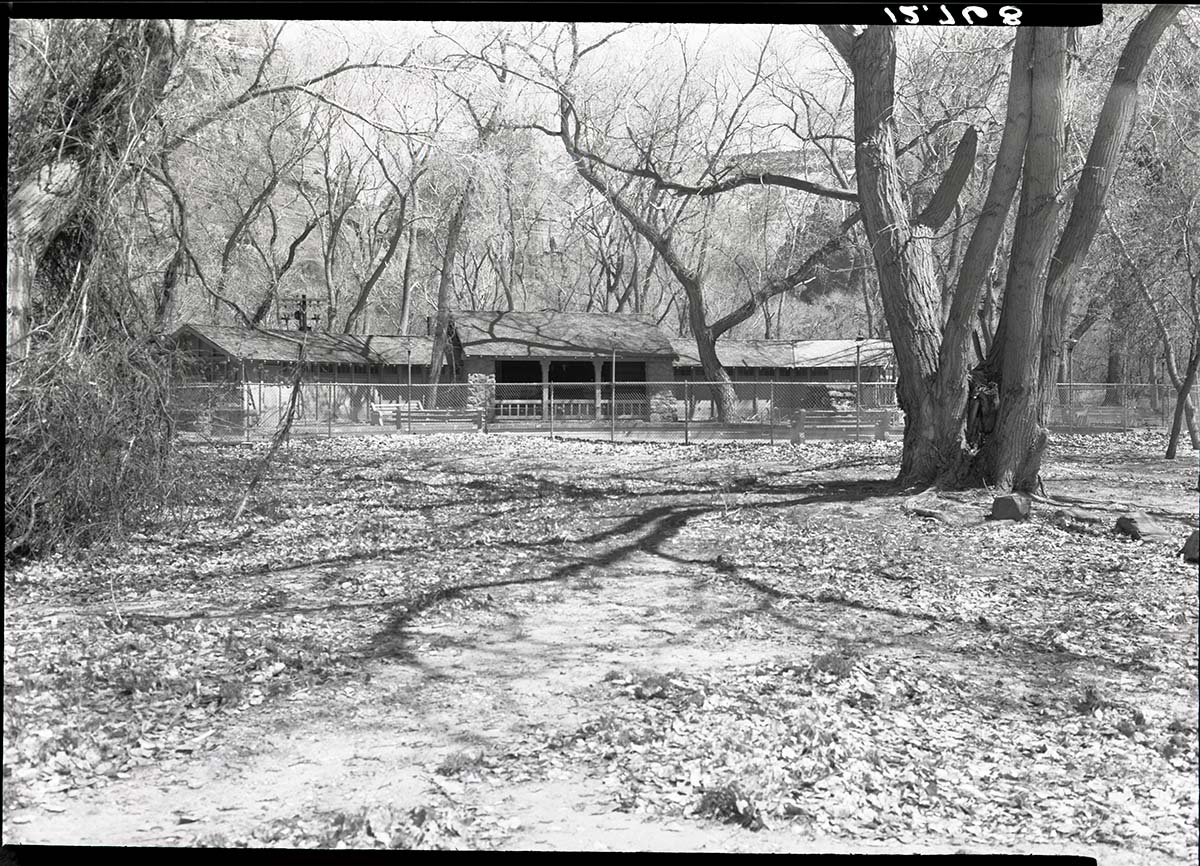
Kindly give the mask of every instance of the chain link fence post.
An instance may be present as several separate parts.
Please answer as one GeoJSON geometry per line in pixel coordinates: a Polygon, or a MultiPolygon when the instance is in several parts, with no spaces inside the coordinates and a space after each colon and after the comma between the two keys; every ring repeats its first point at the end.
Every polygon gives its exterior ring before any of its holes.
{"type": "Polygon", "coordinates": [[[554,424],[555,413],[554,392],[554,383],[550,382],[548,386],[549,435],[552,441],[555,437],[554,424]]]}
{"type": "Polygon", "coordinates": [[[690,383],[685,380],[683,384],[684,403],[683,407],[684,423],[684,445],[689,444],[690,436],[690,409],[691,405],[690,398],[690,383]]]}
{"type": "Polygon", "coordinates": [[[615,442],[616,418],[616,400],[615,393],[617,369],[616,366],[616,353],[614,349],[612,357],[611,368],[610,403],[610,442],[615,442]]]}
{"type": "Polygon", "coordinates": [[[772,379],[769,384],[769,400],[767,410],[767,417],[769,432],[769,441],[772,446],[774,443],[774,426],[775,404],[775,381],[772,379]]]}

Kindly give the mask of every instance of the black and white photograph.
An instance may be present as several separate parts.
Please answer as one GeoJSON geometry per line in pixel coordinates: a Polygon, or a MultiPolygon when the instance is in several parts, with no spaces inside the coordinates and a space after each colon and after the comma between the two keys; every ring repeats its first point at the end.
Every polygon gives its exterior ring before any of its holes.
{"type": "Polygon", "coordinates": [[[1031,855],[1105,866],[1196,866],[1200,861],[1198,626],[1200,619],[1200,7],[1176,5],[593,4],[124,4],[43,4],[9,3],[2,850],[17,862],[73,846],[161,849],[323,849],[871,855],[1031,855]],[[147,18],[153,10],[225,17],[147,18]]]}

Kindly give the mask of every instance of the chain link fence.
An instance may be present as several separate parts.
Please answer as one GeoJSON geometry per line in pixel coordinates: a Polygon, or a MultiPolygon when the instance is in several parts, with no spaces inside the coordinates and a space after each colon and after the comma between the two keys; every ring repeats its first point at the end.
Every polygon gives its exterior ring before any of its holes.
{"type": "MultiPolygon", "coordinates": [[[[459,431],[538,434],[568,437],[687,442],[714,439],[747,439],[771,442],[822,439],[897,439],[904,429],[894,382],[799,382],[788,380],[734,381],[731,412],[722,419],[716,384],[700,381],[663,382],[454,382],[437,385],[302,383],[290,433],[296,436],[407,434],[459,431]]],[[[179,385],[171,398],[177,429],[213,439],[272,437],[285,419],[292,388],[288,383],[221,383],[179,385]]],[[[1176,392],[1168,386],[1083,384],[1057,385],[1050,411],[1050,428],[1064,433],[1170,427],[1176,392]]],[[[1198,388],[1192,404],[1200,405],[1198,388]]]]}
{"type": "MultiPolygon", "coordinates": [[[[1172,424],[1178,395],[1174,387],[1160,383],[1063,383],[1056,386],[1049,414],[1049,424],[1052,430],[1087,432],[1141,429],[1169,429],[1172,424]]],[[[1192,406],[1200,409],[1200,385],[1190,392],[1192,406]]]]}

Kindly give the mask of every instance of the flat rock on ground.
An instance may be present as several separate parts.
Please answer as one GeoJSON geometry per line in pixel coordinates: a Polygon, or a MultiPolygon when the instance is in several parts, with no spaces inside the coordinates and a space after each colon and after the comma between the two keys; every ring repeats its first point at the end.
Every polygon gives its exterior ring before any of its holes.
{"type": "Polygon", "coordinates": [[[1170,534],[1167,529],[1144,512],[1134,512],[1120,516],[1114,526],[1114,532],[1139,540],[1155,541],[1170,539],[1170,534]]]}

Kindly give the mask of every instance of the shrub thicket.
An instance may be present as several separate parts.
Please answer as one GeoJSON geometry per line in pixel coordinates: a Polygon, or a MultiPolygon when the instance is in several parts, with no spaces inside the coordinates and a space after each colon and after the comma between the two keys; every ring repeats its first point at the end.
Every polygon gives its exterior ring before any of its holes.
{"type": "Polygon", "coordinates": [[[139,512],[159,500],[169,466],[170,420],[167,414],[169,367],[154,335],[160,328],[152,294],[144,288],[156,267],[147,251],[153,247],[153,229],[133,220],[148,165],[156,160],[155,114],[176,54],[171,28],[160,20],[82,20],[24,21],[9,37],[8,211],[9,339],[6,355],[5,558],[41,554],[68,544],[90,544],[118,535],[139,512]],[[45,181],[53,177],[71,179],[60,189],[45,181]]]}
{"type": "Polygon", "coordinates": [[[95,342],[85,351],[73,352],[67,340],[57,335],[38,344],[25,360],[7,365],[5,448],[5,557],[38,555],[66,545],[87,545],[117,537],[140,513],[160,502],[168,479],[171,424],[166,412],[167,374],[162,360],[145,340],[112,336],[95,342]]]}

